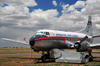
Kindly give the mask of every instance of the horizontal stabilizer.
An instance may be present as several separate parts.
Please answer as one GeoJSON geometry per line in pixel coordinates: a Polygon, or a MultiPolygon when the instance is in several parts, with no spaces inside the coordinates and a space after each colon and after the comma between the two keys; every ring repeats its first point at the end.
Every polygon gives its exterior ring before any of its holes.
{"type": "Polygon", "coordinates": [[[28,45],[30,44],[22,41],[21,41],[10,39],[4,38],[0,38],[3,40],[12,42],[21,44],[28,45]]]}

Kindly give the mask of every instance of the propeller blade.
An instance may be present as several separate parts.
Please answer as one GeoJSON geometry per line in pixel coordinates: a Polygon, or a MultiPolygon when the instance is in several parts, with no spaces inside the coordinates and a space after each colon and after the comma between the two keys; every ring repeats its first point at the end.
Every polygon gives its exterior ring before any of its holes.
{"type": "Polygon", "coordinates": [[[89,36],[85,36],[84,38],[80,40],[80,44],[81,43],[87,39],[88,37],[89,36]]]}

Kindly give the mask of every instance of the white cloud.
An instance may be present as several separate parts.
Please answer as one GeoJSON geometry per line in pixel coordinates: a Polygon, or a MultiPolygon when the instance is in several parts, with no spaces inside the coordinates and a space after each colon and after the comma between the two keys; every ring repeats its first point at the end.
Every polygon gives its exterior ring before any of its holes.
{"type": "Polygon", "coordinates": [[[70,5],[68,4],[66,4],[61,6],[63,7],[61,8],[65,9],[70,5]]]}
{"type": "Polygon", "coordinates": [[[38,10],[34,10],[31,14],[32,17],[35,16],[41,17],[46,19],[49,18],[47,19],[52,18],[53,18],[59,14],[57,10],[58,9],[52,9],[44,11],[41,9],[36,9],[38,10]]]}
{"type": "Polygon", "coordinates": [[[52,2],[54,6],[57,6],[57,2],[54,0],[52,2]]]}
{"type": "Polygon", "coordinates": [[[74,6],[72,5],[71,4],[68,8],[64,8],[62,11],[62,13],[67,13],[75,10],[74,6]]]}
{"type": "Polygon", "coordinates": [[[74,5],[75,8],[81,8],[85,7],[85,1],[77,1],[74,5]]]}
{"type": "Polygon", "coordinates": [[[86,3],[86,5],[81,11],[83,14],[92,15],[100,14],[100,0],[87,0],[86,3]]]}
{"type": "Polygon", "coordinates": [[[94,25],[98,28],[96,29],[100,29],[100,24],[99,24],[94,25]]]}
{"type": "Polygon", "coordinates": [[[11,5],[18,6],[16,5],[25,6],[37,6],[38,4],[34,1],[36,0],[19,0],[21,1],[17,0],[0,0],[0,3],[5,3],[11,5]]]}
{"type": "Polygon", "coordinates": [[[21,15],[25,15],[29,14],[29,9],[27,7],[19,6],[7,6],[3,7],[1,11],[3,11],[1,12],[5,14],[9,14],[16,15],[14,14],[21,16],[21,15]]]}
{"type": "Polygon", "coordinates": [[[68,7],[68,11],[71,11],[75,10],[74,6],[72,5],[68,7]]]}

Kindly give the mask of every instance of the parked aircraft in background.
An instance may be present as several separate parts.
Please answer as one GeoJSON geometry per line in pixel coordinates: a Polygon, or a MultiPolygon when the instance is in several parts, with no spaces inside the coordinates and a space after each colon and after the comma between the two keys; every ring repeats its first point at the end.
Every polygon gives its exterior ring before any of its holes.
{"type": "MultiPolygon", "coordinates": [[[[89,15],[87,24],[84,29],[74,32],[59,31],[55,30],[40,30],[36,31],[36,34],[30,38],[29,42],[26,41],[26,38],[24,38],[25,42],[20,41],[16,40],[9,39],[5,38],[1,38],[1,39],[14,42],[27,45],[30,45],[30,48],[34,49],[32,50],[39,52],[37,51],[42,51],[42,61],[45,61],[46,58],[49,58],[50,52],[49,54],[50,50],[51,50],[55,48],[62,49],[76,49],[77,52],[81,52],[88,51],[89,55],[90,56],[91,56],[90,60],[93,60],[93,57],[91,53],[92,52],[92,48],[98,48],[100,47],[100,43],[94,44],[90,44],[93,42],[93,38],[100,37],[100,35],[98,36],[93,36],[92,28],[91,15],[90,17],[89,15]],[[47,54],[44,54],[44,51],[47,51],[47,54]]],[[[30,57],[31,58],[32,56],[32,51],[30,57]]]]}

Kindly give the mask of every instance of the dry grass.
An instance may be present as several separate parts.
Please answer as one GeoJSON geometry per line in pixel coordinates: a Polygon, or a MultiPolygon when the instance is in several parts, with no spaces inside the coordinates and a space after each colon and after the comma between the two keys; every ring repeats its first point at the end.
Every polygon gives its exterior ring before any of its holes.
{"type": "MultiPolygon", "coordinates": [[[[38,58],[39,60],[41,56],[41,53],[40,55],[41,51],[39,54],[34,54],[34,51],[33,54],[32,59],[29,59],[29,55],[25,55],[21,56],[20,55],[16,56],[17,55],[13,56],[4,56],[0,57],[0,66],[91,66],[89,65],[95,66],[93,65],[98,66],[96,65],[100,66],[100,54],[98,57],[97,56],[94,57],[97,57],[97,58],[94,58],[94,61],[84,64],[75,64],[63,63],[59,63],[53,62],[55,61],[51,59],[50,62],[47,58],[46,62],[43,63],[43,61],[42,63],[40,59],[39,61],[38,63],[38,58]]],[[[30,48],[17,48],[19,49],[13,48],[1,48],[0,50],[0,54],[15,54],[26,53],[30,53],[30,48]]],[[[94,49],[93,52],[100,52],[100,50],[98,50],[94,49]]],[[[76,51],[74,50],[70,50],[66,49],[69,51],[76,51]]]]}

